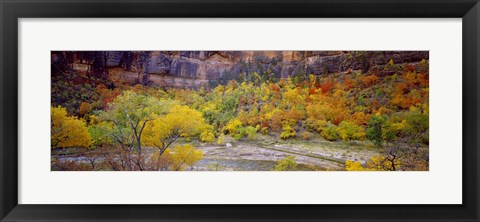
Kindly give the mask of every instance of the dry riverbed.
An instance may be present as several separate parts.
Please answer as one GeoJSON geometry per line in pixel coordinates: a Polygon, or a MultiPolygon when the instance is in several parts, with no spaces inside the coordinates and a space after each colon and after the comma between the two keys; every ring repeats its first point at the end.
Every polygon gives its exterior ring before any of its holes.
{"type": "MultiPolygon", "coordinates": [[[[187,170],[200,171],[269,171],[274,170],[278,161],[289,156],[294,156],[298,165],[296,170],[305,171],[341,171],[345,169],[345,160],[351,160],[365,162],[375,155],[379,155],[379,151],[367,142],[332,142],[319,138],[313,139],[308,141],[300,140],[276,140],[270,137],[261,135],[257,140],[246,140],[236,141],[231,138],[226,138],[225,145],[199,143],[197,140],[193,142],[194,146],[203,151],[205,157],[187,170]]],[[[52,156],[59,160],[77,161],[79,162],[88,163],[88,160],[78,152],[84,152],[79,149],[64,149],[52,151],[52,156]]],[[[154,148],[145,147],[143,152],[148,153],[154,152],[154,148]]],[[[180,141],[179,144],[187,143],[184,141],[180,141]]]]}
{"type": "Polygon", "coordinates": [[[317,141],[283,141],[268,142],[259,140],[257,141],[244,141],[227,143],[231,146],[218,146],[210,145],[196,146],[204,152],[205,156],[203,160],[199,162],[195,168],[198,170],[243,170],[266,171],[274,169],[278,161],[288,156],[294,156],[296,161],[299,165],[297,170],[344,170],[344,164],[346,160],[351,160],[365,162],[375,155],[378,155],[378,150],[371,148],[363,144],[354,143],[348,144],[341,142],[332,142],[319,140],[317,141]]]}

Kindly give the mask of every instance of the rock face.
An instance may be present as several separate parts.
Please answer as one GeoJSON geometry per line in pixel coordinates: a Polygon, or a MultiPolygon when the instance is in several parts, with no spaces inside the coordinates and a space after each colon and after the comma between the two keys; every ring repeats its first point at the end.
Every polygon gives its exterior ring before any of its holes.
{"type": "Polygon", "coordinates": [[[234,79],[247,76],[253,73],[267,73],[278,78],[299,75],[311,74],[318,75],[340,72],[346,72],[350,70],[359,70],[363,73],[369,72],[378,75],[388,75],[393,73],[387,71],[383,68],[391,59],[395,64],[412,63],[418,63],[424,59],[428,61],[429,57],[429,51],[52,51],[51,56],[52,74],[71,69],[86,73],[99,78],[106,78],[121,79],[128,82],[136,83],[178,87],[189,87],[214,81],[234,79]]]}

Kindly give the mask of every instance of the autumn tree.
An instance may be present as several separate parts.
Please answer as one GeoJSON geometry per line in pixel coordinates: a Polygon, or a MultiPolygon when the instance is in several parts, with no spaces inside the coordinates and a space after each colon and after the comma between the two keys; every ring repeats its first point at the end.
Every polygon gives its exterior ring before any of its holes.
{"type": "Polygon", "coordinates": [[[283,130],[281,134],[280,133],[280,138],[283,139],[287,139],[292,137],[296,137],[296,132],[292,125],[289,121],[284,121],[283,124],[283,130]]]}
{"type": "Polygon", "coordinates": [[[81,147],[88,148],[92,143],[92,139],[86,126],[84,121],[72,116],[68,116],[66,109],[62,107],[58,106],[59,107],[51,107],[51,148],[81,147]]]}
{"type": "Polygon", "coordinates": [[[147,123],[145,128],[145,132],[141,140],[147,145],[156,147],[159,151],[158,155],[160,156],[176,141],[181,137],[187,137],[200,134],[202,129],[207,125],[201,113],[186,106],[174,105],[166,115],[159,116],[152,121],[147,123]]]}
{"type": "Polygon", "coordinates": [[[80,105],[79,111],[79,115],[82,116],[83,116],[89,112],[90,112],[91,108],[90,104],[86,102],[82,102],[80,105]]]}
{"type": "Polygon", "coordinates": [[[412,148],[414,152],[417,152],[420,147],[425,145],[429,143],[429,117],[428,113],[422,112],[417,109],[413,108],[412,111],[408,112],[404,117],[405,124],[401,137],[408,137],[408,145],[412,148]]]}
{"type": "Polygon", "coordinates": [[[239,130],[243,125],[243,124],[240,120],[236,119],[231,119],[225,127],[225,131],[230,134],[233,135],[237,134],[237,133],[239,130]]]}
{"type": "Polygon", "coordinates": [[[91,122],[88,127],[88,130],[92,138],[93,146],[97,147],[114,143],[113,142],[113,138],[110,134],[112,130],[114,130],[113,124],[112,124],[108,122],[97,122],[91,121],[91,122]]]}
{"type": "Polygon", "coordinates": [[[386,159],[390,161],[392,166],[397,168],[401,167],[402,170],[417,169],[425,170],[428,165],[423,164],[428,161],[428,153],[423,152],[421,148],[428,145],[428,134],[429,132],[428,113],[422,113],[414,107],[411,111],[404,113],[399,113],[392,116],[384,125],[383,130],[383,138],[385,142],[384,148],[387,154],[386,159]],[[392,160],[400,160],[401,158],[402,166],[396,166],[392,160]],[[421,165],[426,167],[417,167],[421,165]]]}
{"type": "Polygon", "coordinates": [[[341,122],[337,129],[339,136],[344,140],[342,141],[348,142],[351,140],[362,140],[365,138],[366,134],[364,128],[355,124],[355,123],[345,121],[341,122]]]}
{"type": "MultiPolygon", "coordinates": [[[[256,140],[259,131],[263,134],[259,139],[286,139],[296,137],[315,141],[320,136],[330,141],[371,140],[377,147],[371,152],[377,152],[381,155],[364,163],[349,163],[351,169],[382,170],[423,170],[428,168],[428,119],[429,87],[428,61],[424,60],[419,64],[394,64],[392,59],[385,67],[369,65],[370,55],[361,55],[357,60],[364,65],[361,74],[350,64],[339,70],[350,69],[346,72],[330,73],[323,75],[308,75],[309,66],[284,78],[275,77],[276,65],[259,64],[253,71],[246,66],[243,74],[223,73],[216,82],[215,88],[194,85],[193,89],[179,88],[168,88],[114,81],[85,78],[77,75],[66,76],[52,81],[52,106],[60,104],[68,110],[63,121],[73,121],[69,115],[83,117],[72,126],[85,120],[92,142],[90,146],[102,151],[105,160],[116,170],[135,170],[134,163],[142,158],[143,169],[160,170],[173,170],[189,167],[186,163],[177,168],[175,156],[176,145],[184,145],[183,137],[187,143],[193,137],[202,142],[213,143],[217,137],[216,144],[223,145],[231,138],[256,140]],[[144,148],[157,147],[152,155],[147,157],[144,148]]],[[[66,147],[65,142],[55,142],[54,139],[66,140],[54,134],[52,119],[52,146],[66,147]]],[[[98,169],[102,165],[97,161],[90,164],[98,169]]]]}
{"type": "Polygon", "coordinates": [[[246,128],[245,126],[245,133],[248,137],[249,139],[253,140],[257,138],[257,128],[251,126],[247,126],[246,128]]]}
{"type": "Polygon", "coordinates": [[[181,146],[175,146],[171,153],[173,159],[173,163],[170,167],[171,169],[176,171],[183,170],[187,167],[191,167],[200,160],[204,157],[204,155],[202,151],[196,148],[189,144],[181,146]]]}
{"type": "Polygon", "coordinates": [[[348,171],[394,171],[399,168],[400,165],[401,167],[401,163],[399,159],[395,159],[394,161],[390,161],[387,157],[380,155],[375,155],[363,165],[361,162],[356,161],[348,160],[345,161],[345,169],[348,171]]]}
{"type": "Polygon", "coordinates": [[[200,135],[200,141],[205,142],[213,142],[215,140],[215,136],[211,130],[207,129],[203,131],[202,131],[200,135]]]}
{"type": "Polygon", "coordinates": [[[368,129],[367,127],[366,137],[376,145],[380,146],[381,145],[383,141],[382,132],[382,128],[385,121],[385,118],[381,116],[378,116],[374,115],[373,117],[372,115],[368,123],[368,129]]]}
{"type": "Polygon", "coordinates": [[[350,171],[368,171],[368,168],[364,167],[361,162],[349,160],[346,160],[345,163],[345,170],[350,171]]]}
{"type": "Polygon", "coordinates": [[[141,156],[141,140],[143,132],[147,123],[156,119],[160,115],[165,113],[172,106],[173,102],[166,100],[159,100],[154,97],[138,94],[132,91],[125,91],[112,102],[108,106],[107,110],[100,115],[102,119],[112,124],[112,129],[111,134],[114,138],[115,141],[124,146],[129,147],[136,147],[139,157],[141,156]]]}
{"type": "Polygon", "coordinates": [[[336,126],[332,125],[326,125],[328,126],[324,127],[320,134],[321,134],[322,137],[330,141],[335,141],[339,139],[340,137],[338,133],[338,130],[336,126]]]}

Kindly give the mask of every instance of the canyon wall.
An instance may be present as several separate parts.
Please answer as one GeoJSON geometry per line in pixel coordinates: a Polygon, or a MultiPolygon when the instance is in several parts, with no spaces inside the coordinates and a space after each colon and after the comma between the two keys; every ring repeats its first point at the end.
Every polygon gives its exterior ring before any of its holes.
{"type": "Polygon", "coordinates": [[[395,74],[395,71],[383,68],[391,61],[395,64],[410,64],[417,65],[424,60],[429,61],[429,51],[52,51],[51,55],[52,75],[71,69],[100,78],[108,78],[121,80],[134,83],[179,87],[188,87],[213,81],[237,78],[241,75],[247,76],[253,73],[265,73],[281,78],[290,76],[310,74],[323,75],[331,73],[357,71],[364,73],[370,73],[380,76],[395,74]]]}

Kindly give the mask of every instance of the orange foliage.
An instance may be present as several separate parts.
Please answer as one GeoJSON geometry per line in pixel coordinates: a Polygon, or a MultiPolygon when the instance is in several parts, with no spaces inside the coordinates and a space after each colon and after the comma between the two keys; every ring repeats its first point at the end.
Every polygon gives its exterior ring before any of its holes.
{"type": "Polygon", "coordinates": [[[429,76],[425,74],[419,73],[418,72],[417,77],[418,85],[422,88],[429,87],[429,76]]]}
{"type": "Polygon", "coordinates": [[[295,109],[292,109],[288,110],[280,110],[275,113],[272,117],[270,125],[271,129],[276,130],[278,130],[282,128],[282,122],[285,121],[293,122],[297,122],[305,118],[305,114],[304,111],[299,110],[295,109]]]}
{"type": "Polygon", "coordinates": [[[417,74],[415,73],[410,72],[406,73],[403,77],[407,82],[408,86],[412,87],[413,85],[414,87],[417,82],[417,74]]]}
{"type": "Polygon", "coordinates": [[[363,77],[362,81],[366,88],[367,87],[368,87],[372,85],[377,83],[378,82],[378,78],[377,76],[372,74],[373,75],[370,75],[363,77]]]}
{"type": "Polygon", "coordinates": [[[363,112],[356,112],[350,116],[350,121],[355,123],[357,125],[364,125],[366,126],[370,118],[370,114],[366,114],[363,112]]]}
{"type": "Polygon", "coordinates": [[[107,107],[107,104],[112,102],[116,99],[115,98],[121,94],[121,91],[117,89],[113,89],[115,90],[109,91],[102,96],[102,105],[104,108],[107,107]]]}
{"type": "Polygon", "coordinates": [[[415,65],[409,64],[406,65],[406,70],[409,72],[414,72],[416,69],[415,65]]]}
{"type": "Polygon", "coordinates": [[[83,116],[89,112],[90,112],[91,108],[90,104],[86,102],[83,102],[80,104],[79,111],[80,116],[83,116]]]}
{"type": "Polygon", "coordinates": [[[354,87],[355,87],[354,82],[353,80],[347,77],[344,81],[344,84],[345,90],[349,90],[354,87]]]}
{"type": "Polygon", "coordinates": [[[332,83],[328,80],[327,81],[320,85],[321,90],[322,88],[322,93],[325,94],[330,91],[332,87],[332,83]]]}
{"type": "Polygon", "coordinates": [[[403,94],[408,91],[408,85],[404,83],[399,83],[395,85],[394,88],[394,93],[397,94],[403,94]]]}

